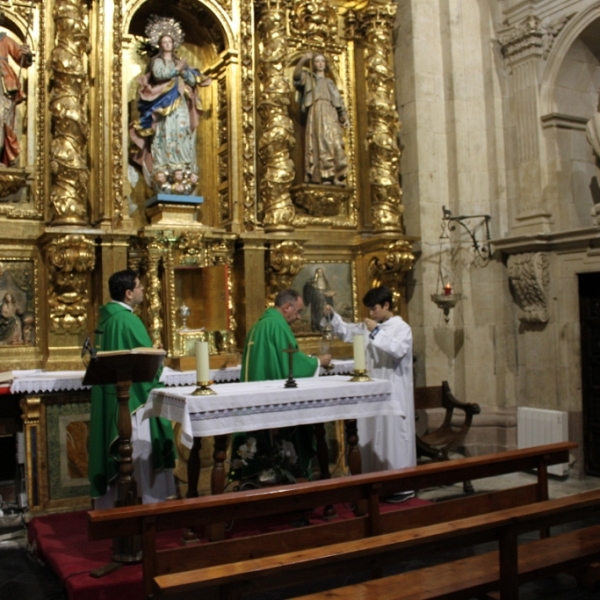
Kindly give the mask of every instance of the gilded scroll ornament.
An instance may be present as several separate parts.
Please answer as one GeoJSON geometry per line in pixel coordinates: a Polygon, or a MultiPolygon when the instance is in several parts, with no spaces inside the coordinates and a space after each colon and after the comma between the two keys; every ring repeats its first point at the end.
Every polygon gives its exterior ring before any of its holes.
{"type": "Polygon", "coordinates": [[[10,173],[0,172],[0,202],[5,198],[14,194],[26,187],[27,183],[28,177],[25,173],[10,173]]]}
{"type": "Polygon", "coordinates": [[[53,209],[51,225],[86,225],[88,221],[86,207],[88,192],[89,170],[87,164],[87,142],[89,134],[88,109],[88,75],[86,67],[86,54],[89,49],[89,35],[86,17],[86,5],[74,0],[57,0],[53,13],[55,24],[55,44],[51,60],[53,73],[50,112],[52,116],[52,134],[50,167],[53,176],[50,199],[53,209]]]}
{"type": "Polygon", "coordinates": [[[294,165],[289,153],[295,144],[293,122],[288,115],[290,91],[290,86],[284,74],[287,41],[285,29],[285,12],[279,8],[279,4],[269,0],[262,3],[262,12],[258,27],[261,40],[261,51],[259,59],[259,75],[261,83],[261,98],[258,108],[263,128],[263,132],[258,145],[259,156],[264,166],[264,173],[260,186],[264,215],[263,223],[266,232],[293,231],[294,210],[289,190],[294,177],[294,165]]]}
{"type": "Polygon", "coordinates": [[[388,244],[386,248],[386,253],[382,261],[378,256],[373,257],[369,263],[369,276],[371,280],[371,286],[376,287],[381,285],[385,285],[393,289],[396,289],[403,285],[405,274],[412,269],[415,259],[410,242],[400,240],[388,244]]]}
{"type": "Polygon", "coordinates": [[[350,200],[352,196],[352,190],[334,186],[316,186],[307,184],[291,188],[291,193],[295,204],[305,209],[309,215],[320,217],[335,216],[339,215],[342,205],[350,200]]]}
{"type": "Polygon", "coordinates": [[[372,4],[361,15],[361,29],[366,38],[366,50],[365,55],[368,117],[367,145],[369,149],[370,161],[369,177],[372,191],[372,215],[375,232],[402,232],[401,217],[403,210],[401,200],[402,192],[398,180],[400,153],[397,139],[400,125],[394,99],[394,78],[393,67],[390,62],[390,52],[393,47],[392,38],[392,30],[397,8],[395,4],[372,4]]]}
{"type": "Polygon", "coordinates": [[[543,252],[533,252],[510,255],[507,262],[508,275],[514,299],[518,308],[518,317],[521,321],[533,323],[546,323],[549,319],[547,300],[548,289],[550,276],[549,271],[549,261],[548,254],[543,252]]]}
{"type": "Polygon", "coordinates": [[[95,241],[80,235],[69,235],[52,241],[47,250],[48,273],[49,283],[49,310],[50,324],[53,331],[60,333],[76,333],[85,331],[89,302],[89,273],[94,269],[95,261],[95,241]]]}
{"type": "Polygon", "coordinates": [[[271,245],[268,256],[267,273],[267,277],[268,301],[271,302],[279,291],[290,287],[295,278],[304,265],[304,248],[298,242],[292,241],[281,241],[271,245]]]}
{"type": "Polygon", "coordinates": [[[330,3],[324,0],[301,0],[300,2],[296,2],[291,10],[290,21],[290,30],[291,34],[306,40],[310,40],[311,46],[321,48],[328,46],[337,41],[337,37],[338,23],[336,10],[330,3]]]}

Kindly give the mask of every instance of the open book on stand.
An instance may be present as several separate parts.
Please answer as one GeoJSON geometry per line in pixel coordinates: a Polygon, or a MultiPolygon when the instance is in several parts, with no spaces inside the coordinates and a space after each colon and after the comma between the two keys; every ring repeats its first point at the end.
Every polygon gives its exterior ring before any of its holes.
{"type": "Polygon", "coordinates": [[[90,359],[83,381],[83,385],[108,384],[116,384],[126,382],[149,382],[153,380],[166,355],[166,351],[162,349],[141,347],[128,350],[122,350],[99,352],[90,359]]]}
{"type": "Polygon", "coordinates": [[[98,351],[95,355],[99,357],[106,356],[115,356],[133,354],[160,355],[166,356],[166,350],[158,348],[138,347],[133,349],[125,350],[103,351],[98,351]]]}

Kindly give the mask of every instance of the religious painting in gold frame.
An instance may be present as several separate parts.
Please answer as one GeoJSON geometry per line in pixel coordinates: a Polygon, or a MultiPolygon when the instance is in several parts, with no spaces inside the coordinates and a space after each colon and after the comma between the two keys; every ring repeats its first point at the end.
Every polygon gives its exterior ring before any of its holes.
{"type": "Polygon", "coordinates": [[[357,310],[356,272],[354,264],[347,261],[320,261],[318,262],[306,262],[294,280],[291,287],[301,294],[305,303],[305,307],[300,320],[293,324],[295,336],[322,336],[321,322],[324,305],[330,303],[345,321],[354,321],[357,310]]]}
{"type": "Polygon", "coordinates": [[[36,274],[35,260],[3,257],[0,261],[0,356],[6,351],[13,352],[16,347],[35,346],[37,341],[36,324],[36,292],[35,288],[36,274]]]}
{"type": "Polygon", "coordinates": [[[87,478],[89,423],[90,419],[90,395],[88,391],[71,391],[65,392],[25,396],[21,401],[27,450],[26,459],[28,506],[32,512],[62,509],[72,509],[90,506],[89,485],[87,478]]]}

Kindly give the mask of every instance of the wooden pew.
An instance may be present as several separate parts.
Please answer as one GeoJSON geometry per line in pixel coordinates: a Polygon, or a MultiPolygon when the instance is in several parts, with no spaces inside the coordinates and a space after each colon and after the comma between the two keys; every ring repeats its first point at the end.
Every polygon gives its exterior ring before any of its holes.
{"type": "Polygon", "coordinates": [[[577,445],[568,442],[532,448],[425,465],[417,467],[272,488],[99,511],[88,512],[89,540],[97,540],[142,534],[144,585],[145,596],[151,596],[154,577],[168,574],[314,548],[327,543],[344,543],[421,526],[447,522],[468,515],[479,515],[502,509],[543,501],[548,498],[547,466],[568,461],[569,453],[577,445]],[[158,532],[189,527],[206,527],[216,523],[263,518],[290,513],[309,512],[318,507],[339,503],[354,504],[362,515],[352,519],[248,537],[201,544],[192,544],[172,549],[156,549],[156,536],[158,532]],[[485,494],[480,494],[440,503],[382,514],[379,509],[380,500],[398,492],[421,489],[533,469],[538,471],[536,483],[485,494]]]}
{"type": "MultiPolygon", "coordinates": [[[[600,557],[600,524],[594,525],[522,544],[518,544],[518,535],[535,530],[544,530],[552,526],[600,516],[600,489],[571,496],[455,521],[451,523],[426,527],[376,538],[382,544],[371,552],[371,557],[384,552],[387,548],[406,559],[438,547],[440,543],[465,546],[485,541],[498,542],[498,550],[458,560],[300,597],[304,600],[369,599],[387,600],[400,599],[421,600],[470,598],[500,590],[499,597],[503,600],[512,600],[519,597],[518,590],[519,585],[538,579],[552,576],[560,572],[589,565],[600,557]]],[[[352,559],[351,555],[367,554],[366,542],[373,542],[372,538],[358,542],[345,556],[346,549],[333,546],[319,549],[322,555],[336,558],[336,562],[352,559]]],[[[303,556],[302,566],[309,567],[313,557],[303,556]]],[[[156,577],[157,583],[161,584],[161,577],[156,577]]]]}

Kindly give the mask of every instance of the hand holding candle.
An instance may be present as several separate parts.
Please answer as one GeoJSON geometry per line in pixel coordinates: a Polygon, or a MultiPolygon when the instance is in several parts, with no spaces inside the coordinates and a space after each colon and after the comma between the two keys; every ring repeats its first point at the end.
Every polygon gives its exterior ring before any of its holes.
{"type": "Polygon", "coordinates": [[[208,383],[210,380],[209,359],[208,342],[204,341],[196,341],[196,366],[197,382],[202,383],[208,383]]]}
{"type": "Polygon", "coordinates": [[[355,371],[366,371],[365,345],[365,338],[363,334],[353,336],[353,345],[354,367],[355,371]]]}

